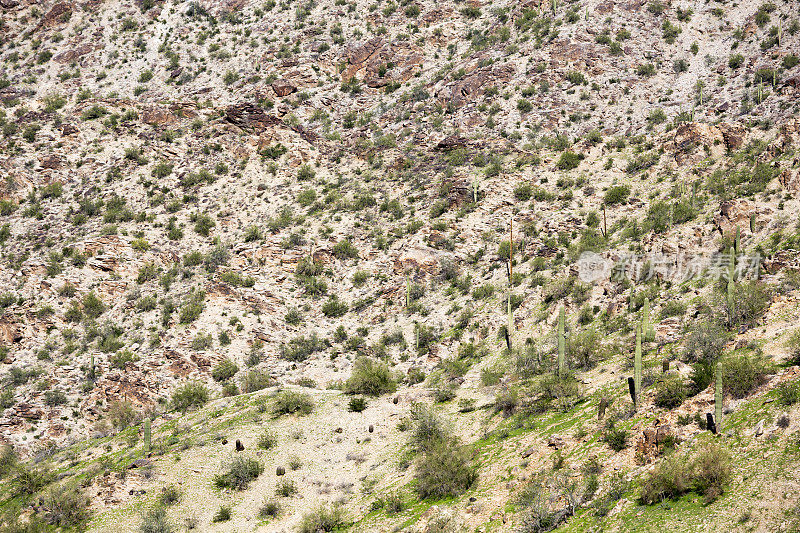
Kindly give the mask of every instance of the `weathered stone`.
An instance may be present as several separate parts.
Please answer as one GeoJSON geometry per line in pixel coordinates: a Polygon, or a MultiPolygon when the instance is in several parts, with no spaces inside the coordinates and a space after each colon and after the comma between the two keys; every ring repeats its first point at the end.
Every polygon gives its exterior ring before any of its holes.
{"type": "Polygon", "coordinates": [[[284,97],[293,93],[298,89],[294,85],[287,80],[284,79],[273,82],[271,86],[276,96],[280,97],[284,97]]]}

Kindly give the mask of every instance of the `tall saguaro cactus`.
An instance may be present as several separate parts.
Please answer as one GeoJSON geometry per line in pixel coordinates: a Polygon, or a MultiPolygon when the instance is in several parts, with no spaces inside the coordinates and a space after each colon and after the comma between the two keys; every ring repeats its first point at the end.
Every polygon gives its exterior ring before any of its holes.
{"type": "Polygon", "coordinates": [[[145,455],[149,454],[151,449],[151,420],[149,417],[144,420],[144,426],[143,430],[144,434],[144,451],[145,455]]]}
{"type": "Polygon", "coordinates": [[[566,349],[565,334],[565,312],[563,304],[559,312],[558,325],[558,370],[559,376],[563,376],[565,371],[565,353],[566,349]]]}
{"type": "Polygon", "coordinates": [[[735,286],[736,264],[735,266],[736,256],[732,246],[729,253],[730,255],[730,261],[728,273],[727,288],[727,302],[729,317],[729,325],[732,329],[734,324],[735,308],[735,303],[734,292],[735,286]]]}
{"type": "Polygon", "coordinates": [[[635,398],[634,403],[638,408],[638,401],[641,389],[642,365],[642,329],[639,325],[636,330],[636,339],[634,359],[634,394],[635,398]]]}
{"type": "Polygon", "coordinates": [[[645,341],[651,342],[654,340],[655,334],[652,324],[650,320],[650,300],[646,297],[643,304],[642,321],[642,331],[645,341]]]}
{"type": "Polygon", "coordinates": [[[723,394],[723,388],[722,367],[719,359],[716,363],[715,374],[715,425],[717,433],[721,431],[722,424],[723,394]]]}

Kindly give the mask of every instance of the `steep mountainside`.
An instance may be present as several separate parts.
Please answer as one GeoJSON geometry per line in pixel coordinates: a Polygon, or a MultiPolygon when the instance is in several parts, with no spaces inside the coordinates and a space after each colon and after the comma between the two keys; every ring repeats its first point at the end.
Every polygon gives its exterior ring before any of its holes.
{"type": "Polygon", "coordinates": [[[355,531],[637,531],[690,530],[795,531],[799,529],[800,275],[800,151],[800,27],[798,2],[499,2],[199,0],[63,1],[0,0],[0,441],[1,531],[328,531],[349,528],[355,531]]]}

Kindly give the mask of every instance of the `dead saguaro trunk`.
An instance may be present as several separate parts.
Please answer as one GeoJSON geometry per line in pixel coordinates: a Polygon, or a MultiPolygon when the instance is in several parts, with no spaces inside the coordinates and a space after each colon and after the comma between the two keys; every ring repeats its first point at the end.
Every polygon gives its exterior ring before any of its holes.
{"type": "Polygon", "coordinates": [[[636,407],[637,401],[636,394],[635,381],[633,377],[628,377],[628,383],[629,391],[634,407],[636,407]]]}
{"type": "Polygon", "coordinates": [[[607,398],[603,397],[600,401],[598,407],[598,420],[602,420],[604,417],[606,411],[609,406],[610,402],[607,398]]]}
{"type": "Polygon", "coordinates": [[[504,333],[504,335],[508,351],[511,352],[512,347],[511,344],[511,339],[509,333],[508,328],[505,328],[504,333]]]}
{"type": "Polygon", "coordinates": [[[713,433],[711,434],[717,434],[717,428],[714,419],[713,415],[711,413],[707,413],[706,416],[706,421],[707,429],[713,433]]]}

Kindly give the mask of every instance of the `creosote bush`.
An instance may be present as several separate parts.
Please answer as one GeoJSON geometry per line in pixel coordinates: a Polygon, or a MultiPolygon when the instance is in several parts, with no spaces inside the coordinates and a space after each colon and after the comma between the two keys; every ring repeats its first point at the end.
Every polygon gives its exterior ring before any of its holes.
{"type": "Polygon", "coordinates": [[[314,407],[314,403],[312,399],[308,394],[296,391],[284,391],[275,396],[274,409],[275,414],[278,415],[297,413],[301,415],[306,415],[312,412],[314,407]]]}
{"type": "Polygon", "coordinates": [[[359,357],[354,363],[352,372],[350,377],[345,383],[345,391],[350,394],[360,394],[372,396],[377,396],[388,393],[394,392],[397,388],[397,382],[387,364],[373,359],[369,357],[359,357]]]}
{"type": "Polygon", "coordinates": [[[190,382],[175,389],[172,396],[172,404],[174,408],[181,411],[185,411],[193,407],[201,407],[208,402],[210,395],[208,389],[202,384],[198,382],[190,382]]]}
{"type": "Polygon", "coordinates": [[[472,463],[472,452],[446,429],[432,408],[418,405],[411,410],[415,423],[415,428],[411,438],[411,445],[419,454],[415,476],[416,482],[415,490],[421,498],[430,498],[439,499],[458,496],[470,488],[477,478],[477,472],[472,463]]]}
{"type": "Polygon", "coordinates": [[[214,477],[214,484],[219,488],[229,488],[237,490],[242,490],[246,489],[250,482],[256,479],[263,471],[263,465],[257,460],[253,458],[239,456],[232,459],[228,464],[224,466],[224,472],[214,477]]]}
{"type": "Polygon", "coordinates": [[[643,483],[640,498],[644,504],[655,504],[667,499],[676,499],[685,493],[693,490],[703,495],[707,502],[712,501],[721,496],[732,475],[731,457],[720,445],[714,443],[708,443],[701,448],[693,458],[685,454],[673,453],[664,458],[649,475],[643,483]]]}

